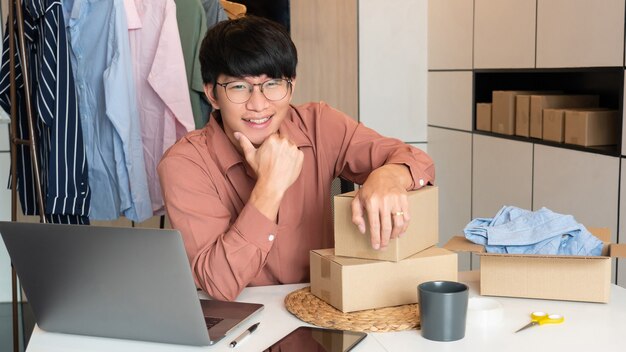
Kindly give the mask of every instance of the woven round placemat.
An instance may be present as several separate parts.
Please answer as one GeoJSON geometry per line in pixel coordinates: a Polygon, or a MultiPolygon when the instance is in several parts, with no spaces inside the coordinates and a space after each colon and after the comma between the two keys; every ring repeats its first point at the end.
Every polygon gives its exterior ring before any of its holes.
{"type": "Polygon", "coordinates": [[[348,313],[344,313],[328,304],[312,294],[309,286],[287,294],[285,301],[286,309],[300,319],[308,323],[322,327],[344,330],[368,332],[385,332],[415,329],[419,329],[419,311],[418,304],[410,304],[392,307],[366,310],[348,313]]]}

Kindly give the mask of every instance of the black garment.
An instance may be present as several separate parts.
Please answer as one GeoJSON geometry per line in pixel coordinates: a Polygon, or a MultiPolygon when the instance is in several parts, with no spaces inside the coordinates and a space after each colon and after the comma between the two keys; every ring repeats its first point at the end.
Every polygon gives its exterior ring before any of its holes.
{"type": "Polygon", "coordinates": [[[246,13],[270,19],[283,25],[290,32],[290,5],[289,0],[232,0],[235,2],[243,4],[247,7],[246,13]]]}

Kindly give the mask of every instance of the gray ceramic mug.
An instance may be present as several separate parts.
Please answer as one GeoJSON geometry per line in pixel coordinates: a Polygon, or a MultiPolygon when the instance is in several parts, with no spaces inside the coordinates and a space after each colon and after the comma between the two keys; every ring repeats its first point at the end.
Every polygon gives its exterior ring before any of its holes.
{"type": "Polygon", "coordinates": [[[465,332],[469,290],[466,285],[458,282],[446,281],[430,281],[418,285],[418,296],[420,311],[420,320],[422,336],[427,339],[437,341],[454,341],[464,338],[465,332]]]}

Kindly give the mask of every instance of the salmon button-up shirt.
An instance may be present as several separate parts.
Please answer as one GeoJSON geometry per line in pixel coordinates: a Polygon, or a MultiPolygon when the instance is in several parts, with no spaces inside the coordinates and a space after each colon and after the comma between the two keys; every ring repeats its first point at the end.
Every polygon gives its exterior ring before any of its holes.
{"type": "Polygon", "coordinates": [[[373,170],[385,164],[403,164],[409,168],[415,189],[434,181],[434,166],[430,157],[422,151],[398,140],[382,136],[322,102],[293,107],[280,127],[304,154],[303,169],[296,181],[286,192],[281,202],[276,222],[267,218],[247,202],[256,182],[254,174],[225,134],[214,115],[204,129],[191,132],[166,152],[158,168],[167,211],[173,227],[181,231],[196,285],[216,299],[234,300],[245,286],[297,283],[309,281],[309,250],[334,247],[331,205],[331,182],[339,176],[361,185],[373,170]]]}

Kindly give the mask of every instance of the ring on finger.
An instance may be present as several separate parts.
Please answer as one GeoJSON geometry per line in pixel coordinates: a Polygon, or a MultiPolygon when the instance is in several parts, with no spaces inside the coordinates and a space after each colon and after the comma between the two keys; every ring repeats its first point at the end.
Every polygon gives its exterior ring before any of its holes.
{"type": "Polygon", "coordinates": [[[396,216],[403,216],[404,214],[404,212],[402,211],[399,211],[392,213],[396,216]]]}

